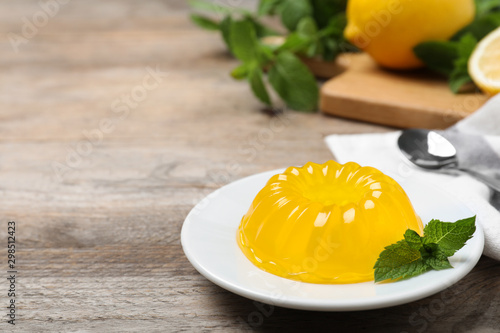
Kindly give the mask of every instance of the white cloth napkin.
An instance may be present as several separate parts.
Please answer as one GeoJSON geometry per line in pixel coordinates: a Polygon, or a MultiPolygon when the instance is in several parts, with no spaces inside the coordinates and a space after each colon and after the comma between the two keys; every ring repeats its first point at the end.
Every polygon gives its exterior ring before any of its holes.
{"type": "MultiPolygon", "coordinates": [[[[406,160],[400,152],[396,143],[401,131],[382,134],[338,135],[329,135],[324,139],[339,163],[353,161],[363,165],[373,166],[390,175],[408,176],[419,173],[423,175],[431,182],[449,192],[468,205],[471,210],[477,214],[477,219],[483,228],[485,235],[485,246],[483,254],[500,261],[500,212],[496,209],[500,208],[500,194],[492,191],[485,185],[465,174],[451,175],[424,170],[414,166],[406,160]]],[[[453,137],[459,156],[459,163],[491,174],[500,173],[500,103],[500,94],[490,99],[481,109],[444,132],[445,136],[453,137]]]]}

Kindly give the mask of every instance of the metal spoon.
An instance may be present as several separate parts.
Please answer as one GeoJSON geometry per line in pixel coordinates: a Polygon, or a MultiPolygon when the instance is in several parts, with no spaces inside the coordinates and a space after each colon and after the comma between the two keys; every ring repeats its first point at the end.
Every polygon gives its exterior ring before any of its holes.
{"type": "Polygon", "coordinates": [[[443,168],[450,169],[459,170],[467,173],[496,191],[500,192],[500,180],[496,179],[473,170],[464,168],[459,166],[458,162],[456,149],[451,142],[436,132],[423,129],[410,129],[403,131],[398,140],[398,145],[404,156],[417,166],[427,169],[439,169],[443,168]]]}

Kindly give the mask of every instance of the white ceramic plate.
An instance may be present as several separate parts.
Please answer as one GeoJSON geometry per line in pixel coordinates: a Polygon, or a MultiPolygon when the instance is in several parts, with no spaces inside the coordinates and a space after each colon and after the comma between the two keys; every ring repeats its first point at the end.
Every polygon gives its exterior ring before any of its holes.
{"type": "MultiPolygon", "coordinates": [[[[242,217],[247,211],[256,194],[266,183],[272,175],[282,172],[284,170],[276,170],[255,175],[239,180],[221,188],[208,196],[195,206],[186,219],[182,228],[181,239],[184,252],[191,263],[201,274],[214,283],[232,292],[248,298],[273,305],[297,309],[327,311],[348,311],[372,309],[394,306],[424,298],[447,288],[461,279],[475,266],[481,255],[484,243],[483,232],[478,222],[476,231],[472,239],[449,260],[454,268],[440,271],[431,271],[417,277],[392,283],[376,284],[372,282],[338,285],[311,284],[285,279],[260,270],[243,255],[236,242],[236,231],[242,217]]],[[[419,176],[403,179],[396,179],[408,194],[417,212],[425,223],[433,218],[449,221],[454,221],[475,215],[461,202],[448,193],[429,184],[419,176]]]]}

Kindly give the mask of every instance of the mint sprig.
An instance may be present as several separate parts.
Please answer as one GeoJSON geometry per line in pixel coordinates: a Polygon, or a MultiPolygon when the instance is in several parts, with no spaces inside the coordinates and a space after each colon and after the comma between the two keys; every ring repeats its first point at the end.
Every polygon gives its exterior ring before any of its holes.
{"type": "Polygon", "coordinates": [[[280,53],[276,57],[274,66],[269,71],[269,82],[283,100],[287,101],[287,105],[293,109],[305,111],[314,111],[319,97],[319,90],[315,78],[304,64],[294,54],[285,51],[280,53]]]}
{"type": "Polygon", "coordinates": [[[476,230],[475,223],[476,216],[457,221],[453,223],[436,220],[432,220],[424,227],[424,236],[420,236],[417,232],[409,229],[404,233],[404,239],[386,247],[381,253],[374,267],[375,271],[374,275],[376,283],[387,280],[394,280],[407,279],[424,273],[432,269],[437,270],[452,268],[448,258],[464,246],[468,239],[470,239],[476,230]]]}
{"type": "Polygon", "coordinates": [[[231,73],[232,78],[248,81],[252,92],[259,100],[268,106],[273,104],[269,89],[273,89],[289,108],[300,111],[315,111],[318,105],[319,95],[318,83],[308,67],[302,62],[301,58],[320,58],[326,61],[332,61],[339,53],[356,50],[344,39],[343,32],[346,25],[345,10],[347,0],[261,0],[255,13],[247,10],[214,4],[203,0],[190,0],[191,7],[198,12],[202,11],[209,14],[191,14],[191,20],[201,28],[220,32],[229,51],[241,62],[231,73]],[[262,23],[262,16],[274,16],[279,18],[286,33],[279,33],[262,23]],[[280,36],[272,40],[280,40],[282,43],[270,43],[269,36],[280,36]]]}
{"type": "Polygon", "coordinates": [[[430,41],[419,44],[414,49],[415,55],[425,63],[428,68],[446,76],[448,76],[450,89],[457,94],[465,84],[473,82],[468,72],[468,61],[478,41],[472,33],[468,33],[456,41],[430,41]]]}
{"type": "Polygon", "coordinates": [[[446,256],[452,256],[457,251],[464,246],[467,240],[471,238],[476,229],[475,224],[475,216],[470,218],[459,220],[454,223],[446,222],[442,222],[438,220],[431,220],[424,228],[424,235],[423,239],[424,243],[437,243],[446,256]]]}
{"type": "Polygon", "coordinates": [[[233,55],[243,63],[230,72],[235,79],[247,79],[255,96],[266,105],[272,105],[270,96],[264,79],[263,68],[267,69],[269,83],[290,108],[303,111],[314,111],[319,97],[319,90],[315,79],[306,66],[297,56],[285,49],[273,49],[267,45],[259,43],[254,25],[247,19],[242,20],[231,20],[228,38],[233,55]]]}
{"type": "Polygon", "coordinates": [[[281,1],[279,8],[279,11],[283,25],[290,31],[296,30],[297,26],[301,20],[306,17],[310,17],[313,13],[313,8],[309,0],[294,0],[292,1],[281,1]]]}
{"type": "Polygon", "coordinates": [[[455,60],[453,64],[454,68],[450,75],[449,82],[450,88],[454,93],[458,93],[462,87],[466,84],[473,82],[471,77],[468,71],[468,61],[474,50],[478,42],[478,41],[473,35],[469,33],[462,37],[459,41],[457,45],[457,50],[458,56],[455,60]]]}

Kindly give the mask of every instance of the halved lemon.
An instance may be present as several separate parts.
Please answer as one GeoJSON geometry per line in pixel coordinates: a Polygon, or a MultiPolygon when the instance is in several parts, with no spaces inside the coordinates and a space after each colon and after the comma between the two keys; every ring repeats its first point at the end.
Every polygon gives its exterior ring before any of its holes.
{"type": "Polygon", "coordinates": [[[492,95],[500,92],[500,28],[497,28],[480,41],[470,58],[468,64],[469,72],[474,82],[485,92],[492,95]]]}

